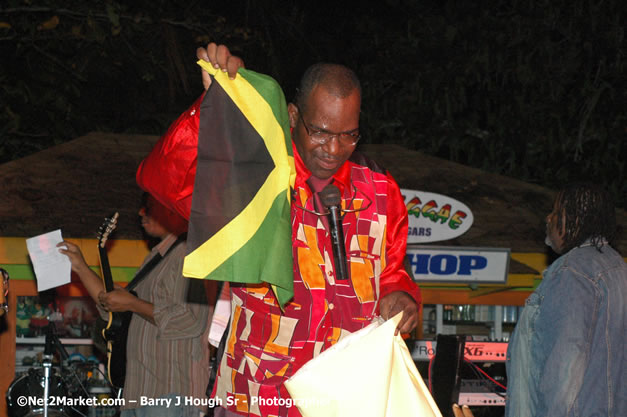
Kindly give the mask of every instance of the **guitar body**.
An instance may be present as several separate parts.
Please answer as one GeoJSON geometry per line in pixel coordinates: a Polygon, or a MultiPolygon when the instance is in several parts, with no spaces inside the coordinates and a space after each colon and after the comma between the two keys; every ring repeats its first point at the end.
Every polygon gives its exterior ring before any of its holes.
{"type": "Polygon", "coordinates": [[[113,313],[113,319],[109,321],[108,326],[102,330],[102,335],[107,343],[107,375],[111,383],[116,387],[123,388],[125,379],[126,363],[126,349],[129,327],[132,316],[132,312],[124,312],[120,313],[113,313]]]}

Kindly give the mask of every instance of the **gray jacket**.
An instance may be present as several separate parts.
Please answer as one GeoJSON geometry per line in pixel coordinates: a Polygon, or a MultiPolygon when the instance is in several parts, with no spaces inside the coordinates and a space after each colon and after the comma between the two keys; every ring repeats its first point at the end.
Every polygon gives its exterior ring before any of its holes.
{"type": "Polygon", "coordinates": [[[506,417],[549,416],[553,417],[566,416],[589,417],[598,416],[627,417],[627,346],[626,342],[627,310],[627,265],[618,253],[608,245],[604,245],[601,252],[589,244],[584,244],[559,257],[544,273],[543,280],[534,293],[529,296],[508,347],[507,360],[508,385],[506,417]]]}

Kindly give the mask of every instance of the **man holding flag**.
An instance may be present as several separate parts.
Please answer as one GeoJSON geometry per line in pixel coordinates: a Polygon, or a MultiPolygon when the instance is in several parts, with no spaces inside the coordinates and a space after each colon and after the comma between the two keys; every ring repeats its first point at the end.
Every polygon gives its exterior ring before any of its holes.
{"type": "Polygon", "coordinates": [[[243,69],[242,60],[231,55],[226,47],[210,44],[207,49],[198,49],[197,56],[209,62],[218,70],[202,74],[207,92],[202,105],[183,114],[176,124],[198,126],[198,162],[191,205],[190,238],[194,239],[194,222],[199,230],[208,227],[213,231],[197,232],[197,236],[212,235],[206,243],[196,242],[186,260],[184,274],[191,277],[229,280],[231,292],[231,318],[213,395],[220,406],[215,416],[300,416],[298,409],[291,406],[284,382],[303,365],[346,335],[366,327],[378,314],[387,319],[403,311],[397,332],[408,333],[416,326],[420,299],[418,288],[403,267],[407,235],[407,212],[398,186],[389,173],[355,150],[358,141],[361,98],[360,83],[353,71],[341,65],[317,64],[309,68],[303,76],[297,96],[285,109],[282,93],[273,106],[269,87],[254,72],[243,69]],[[273,176],[290,179],[286,192],[274,192],[265,206],[253,197],[245,208],[233,208],[231,194],[239,193],[258,177],[261,192],[274,180],[273,176]],[[286,153],[278,152],[268,140],[264,139],[267,150],[255,150],[253,141],[238,145],[242,135],[263,136],[268,129],[258,122],[256,114],[266,108],[284,129],[274,129],[278,137],[284,131],[286,153]],[[267,208],[268,216],[283,217],[276,227],[265,227],[265,222],[242,220],[250,206],[267,208]],[[258,167],[256,156],[266,152],[273,168],[267,174],[257,173],[236,176],[237,167],[258,167]],[[338,226],[346,259],[338,259],[332,237],[338,226]],[[217,209],[235,212],[226,220],[216,218],[217,209]],[[329,207],[340,211],[339,221],[330,221],[329,207]],[[288,255],[288,264],[274,267],[281,255],[288,255]],[[339,261],[345,264],[347,276],[338,275],[339,261]],[[233,244],[242,234],[251,235],[242,244],[233,244]],[[259,98],[270,103],[247,102],[258,93],[259,98]],[[283,160],[291,167],[279,174],[283,160]],[[205,139],[210,137],[213,144],[203,149],[205,139]],[[273,256],[267,255],[268,247],[276,247],[273,256]],[[219,144],[214,143],[219,137],[229,139],[219,144]],[[253,232],[243,225],[256,225],[253,232]],[[217,186],[228,190],[218,194],[217,186]],[[248,270],[251,264],[261,271],[248,270]],[[248,244],[256,240],[254,248],[248,244]]]}

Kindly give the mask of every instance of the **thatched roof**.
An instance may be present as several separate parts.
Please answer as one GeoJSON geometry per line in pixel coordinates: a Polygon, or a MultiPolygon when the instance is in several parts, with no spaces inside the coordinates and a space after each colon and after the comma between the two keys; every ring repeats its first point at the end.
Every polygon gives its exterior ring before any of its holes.
{"type": "Polygon", "coordinates": [[[115,238],[141,239],[142,235],[138,220],[137,212],[142,194],[135,182],[135,173],[139,163],[153,147],[158,138],[154,136],[140,135],[123,135],[103,133],[92,133],[26,157],[0,165],[0,193],[3,197],[0,203],[0,237],[30,237],[60,228],[64,237],[83,238],[94,238],[105,217],[116,211],[120,211],[120,218],[115,238]]]}
{"type": "MultiPolygon", "coordinates": [[[[137,220],[137,214],[141,193],[135,182],[135,174],[138,164],[148,153],[158,138],[154,136],[92,133],[85,136],[15,161],[0,165],[0,196],[1,237],[29,237],[60,228],[66,237],[93,238],[104,218],[115,211],[120,211],[120,220],[115,239],[138,239],[142,237],[137,220]]],[[[442,242],[447,245],[493,247],[509,247],[514,252],[544,252],[544,218],[550,210],[553,192],[540,186],[479,170],[392,145],[362,145],[360,149],[389,170],[395,177],[402,188],[433,192],[450,196],[466,204],[474,213],[474,225],[467,233],[452,241],[442,242]]],[[[627,226],[627,214],[621,210],[617,212],[619,225],[627,226]]],[[[627,239],[623,237],[617,245],[624,255],[627,251],[627,239]]]]}

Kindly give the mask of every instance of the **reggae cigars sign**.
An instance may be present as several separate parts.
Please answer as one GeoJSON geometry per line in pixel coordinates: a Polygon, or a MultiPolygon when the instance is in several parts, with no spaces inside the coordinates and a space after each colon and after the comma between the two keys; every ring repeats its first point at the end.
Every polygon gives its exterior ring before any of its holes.
{"type": "Polygon", "coordinates": [[[421,282],[470,283],[481,283],[502,284],[506,282],[508,273],[510,250],[502,248],[472,248],[427,246],[414,244],[442,241],[456,238],[469,230],[474,220],[472,212],[466,205],[452,198],[439,194],[420,191],[402,189],[401,192],[404,197],[409,219],[408,234],[407,261],[415,280],[421,282]]]}
{"type": "Polygon", "coordinates": [[[473,222],[473,214],[466,205],[450,197],[439,194],[421,191],[401,189],[408,212],[409,221],[408,228],[408,244],[417,243],[427,243],[454,239],[469,230],[473,222]]]}

